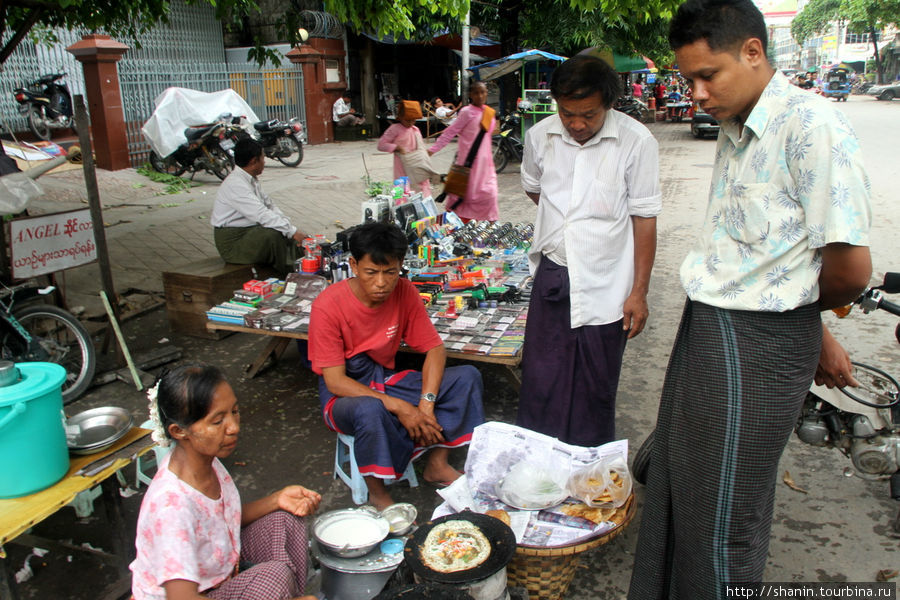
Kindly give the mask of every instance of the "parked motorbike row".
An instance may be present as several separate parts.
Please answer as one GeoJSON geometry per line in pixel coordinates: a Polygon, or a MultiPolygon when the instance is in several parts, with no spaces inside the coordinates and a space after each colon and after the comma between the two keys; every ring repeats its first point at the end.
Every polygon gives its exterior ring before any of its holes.
{"type": "Polygon", "coordinates": [[[242,117],[233,117],[229,112],[219,116],[215,123],[189,127],[184,130],[185,141],[170,155],[161,158],[154,150],[150,154],[150,165],[158,172],[180,175],[188,171],[193,175],[200,171],[205,171],[223,180],[234,169],[233,147],[239,139],[253,138],[260,142],[267,157],[275,159],[290,167],[297,167],[302,162],[304,133],[302,123],[297,117],[285,122],[277,120],[261,121],[249,126],[242,117]]]}
{"type": "MultiPolygon", "coordinates": [[[[859,387],[829,388],[812,383],[795,426],[795,434],[803,442],[814,446],[837,449],[851,461],[852,468],[847,471],[863,479],[888,481],[890,497],[900,501],[900,385],[894,377],[882,370],[868,365],[854,362],[853,376],[860,383],[859,387]]],[[[900,273],[886,273],[883,283],[868,290],[854,302],[865,313],[879,309],[900,317],[900,305],[886,300],[882,294],[900,294],[900,273]]],[[[645,483],[650,466],[654,435],[653,431],[634,455],[632,473],[638,483],[645,483]]],[[[892,526],[900,532],[900,513],[892,526]]],[[[900,344],[900,324],[893,333],[900,344]]]]}

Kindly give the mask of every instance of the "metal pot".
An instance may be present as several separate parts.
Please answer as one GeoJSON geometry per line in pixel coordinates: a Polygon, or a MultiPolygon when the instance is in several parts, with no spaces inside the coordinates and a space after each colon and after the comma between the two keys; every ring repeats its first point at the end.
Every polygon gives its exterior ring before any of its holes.
{"type": "Polygon", "coordinates": [[[317,518],[312,528],[312,535],[320,546],[336,556],[344,558],[352,558],[366,555],[388,536],[390,526],[387,520],[379,515],[366,510],[352,508],[332,511],[325,513],[317,518]]]}

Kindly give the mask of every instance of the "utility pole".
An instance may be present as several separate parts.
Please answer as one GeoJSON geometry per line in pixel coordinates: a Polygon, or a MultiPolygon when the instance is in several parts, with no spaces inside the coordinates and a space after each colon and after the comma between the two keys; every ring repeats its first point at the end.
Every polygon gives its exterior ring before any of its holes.
{"type": "Polygon", "coordinates": [[[467,70],[470,65],[469,47],[470,45],[470,11],[467,10],[462,28],[461,57],[462,64],[460,74],[460,104],[464,103],[468,97],[468,81],[467,70]]]}

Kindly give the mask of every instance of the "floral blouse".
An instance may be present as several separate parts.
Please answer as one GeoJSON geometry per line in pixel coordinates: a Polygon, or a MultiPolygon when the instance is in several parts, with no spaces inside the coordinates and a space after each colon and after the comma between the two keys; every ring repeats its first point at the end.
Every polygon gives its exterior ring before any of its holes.
{"type": "Polygon", "coordinates": [[[133,573],[132,590],[135,600],[165,600],[166,594],[161,584],[171,580],[180,579],[196,582],[200,593],[216,586],[231,576],[239,560],[240,550],[241,504],[238,491],[230,475],[218,459],[214,459],[213,467],[219,479],[221,491],[220,498],[213,500],[180,479],[168,469],[171,452],[163,460],[143,499],[138,519],[136,541],[137,557],[130,567],[133,573]]]}

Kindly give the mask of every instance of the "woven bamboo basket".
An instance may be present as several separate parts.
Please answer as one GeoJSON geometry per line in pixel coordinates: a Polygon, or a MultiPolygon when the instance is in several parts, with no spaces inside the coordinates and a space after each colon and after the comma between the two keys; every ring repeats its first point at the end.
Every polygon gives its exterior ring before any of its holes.
{"type": "Polygon", "coordinates": [[[517,546],[515,554],[507,567],[507,578],[510,586],[526,587],[530,598],[538,598],[542,600],[558,600],[565,593],[573,579],[581,553],[607,543],[621,533],[634,517],[635,511],[635,503],[633,493],[619,511],[624,511],[624,518],[620,524],[596,538],[574,545],[546,548],[541,548],[517,546]]]}

